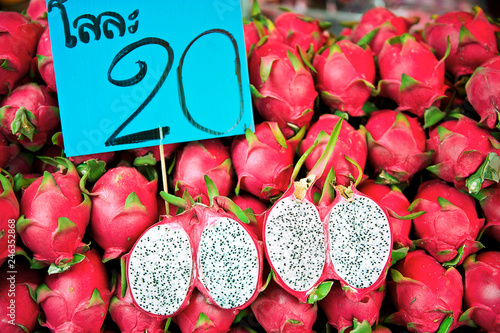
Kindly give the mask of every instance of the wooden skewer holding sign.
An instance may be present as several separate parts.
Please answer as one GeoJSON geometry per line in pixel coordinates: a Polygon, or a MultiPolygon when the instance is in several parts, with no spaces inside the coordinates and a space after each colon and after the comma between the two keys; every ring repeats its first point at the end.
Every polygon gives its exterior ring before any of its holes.
{"type": "MultiPolygon", "coordinates": [[[[159,127],[160,141],[159,148],[161,164],[162,177],[163,189],[168,194],[167,175],[165,161],[164,149],[162,141],[163,139],[163,129],[161,125],[159,127]]],[[[165,214],[169,216],[169,206],[168,202],[165,201],[165,214]]]]}

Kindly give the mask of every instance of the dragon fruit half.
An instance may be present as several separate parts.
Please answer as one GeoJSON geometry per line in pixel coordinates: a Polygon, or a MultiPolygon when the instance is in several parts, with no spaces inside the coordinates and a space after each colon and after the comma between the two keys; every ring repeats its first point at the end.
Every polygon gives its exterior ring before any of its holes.
{"type": "Polygon", "coordinates": [[[489,332],[500,332],[500,252],[494,251],[488,251],[469,256],[464,263],[465,273],[465,288],[464,301],[467,309],[460,318],[460,321],[464,321],[468,324],[472,326],[476,325],[489,332]]]}
{"type": "Polygon", "coordinates": [[[457,78],[462,75],[472,74],[477,67],[487,60],[495,56],[498,51],[494,29],[481,9],[476,5],[473,12],[457,11],[452,11],[436,17],[434,21],[426,26],[423,33],[425,41],[435,50],[437,57],[443,58],[447,52],[447,41],[449,41],[451,48],[449,54],[446,58],[445,62],[446,70],[453,74],[457,78]]]}
{"type": "Polygon", "coordinates": [[[263,200],[270,200],[275,197],[279,196],[286,190],[292,172],[296,146],[302,137],[302,135],[298,135],[288,140],[284,136],[281,131],[276,122],[264,122],[256,126],[254,133],[249,129],[246,130],[246,134],[235,138],[232,143],[231,148],[231,157],[238,179],[238,184],[236,190],[237,194],[240,188],[258,197],[263,200]]]}
{"type": "Polygon", "coordinates": [[[319,92],[322,100],[329,108],[333,112],[337,110],[347,113],[352,116],[360,116],[365,114],[362,108],[364,104],[369,98],[375,83],[375,64],[372,53],[369,47],[363,48],[348,40],[340,40],[314,57],[313,65],[317,72],[314,76],[316,81],[316,88],[319,92]]]}
{"type": "Polygon", "coordinates": [[[444,63],[445,55],[439,61],[425,43],[416,41],[414,37],[407,33],[391,38],[385,42],[378,56],[378,62],[380,75],[379,88],[381,95],[390,98],[398,104],[398,110],[406,110],[420,117],[424,115],[425,110],[434,105],[439,106],[440,99],[445,97],[445,92],[447,88],[445,84],[445,67],[444,63]]]}
{"type": "Polygon", "coordinates": [[[107,313],[109,304],[112,294],[108,286],[108,274],[99,254],[93,249],[86,252],[84,259],[64,272],[57,274],[47,275],[44,282],[36,291],[37,300],[46,316],[41,320],[41,324],[54,332],[91,332],[96,333],[100,332],[107,313]]]}
{"type": "Polygon", "coordinates": [[[382,182],[390,184],[397,183],[408,183],[417,172],[422,170],[430,164],[432,160],[432,152],[426,152],[426,138],[424,130],[416,118],[411,117],[401,112],[390,110],[379,110],[370,114],[370,118],[366,124],[368,151],[368,160],[375,169],[375,172],[382,182]]]}
{"type": "Polygon", "coordinates": [[[386,318],[384,322],[405,326],[412,332],[436,332],[441,325],[456,328],[462,325],[458,321],[461,311],[463,292],[462,275],[453,267],[446,269],[437,261],[422,250],[416,250],[408,253],[404,260],[398,261],[391,271],[392,281],[387,282],[388,290],[397,311],[386,318]]]}
{"type": "Polygon", "coordinates": [[[162,193],[168,200],[183,201],[184,212],[174,216],[167,216],[144,232],[126,256],[126,278],[135,304],[140,308],[152,314],[174,316],[186,307],[195,286],[212,304],[225,309],[241,309],[247,306],[256,298],[262,283],[261,275],[263,258],[260,243],[257,238],[243,222],[248,221],[243,211],[227,198],[219,196],[213,183],[206,176],[210,197],[210,206],[175,197],[162,193]],[[226,212],[222,207],[235,211],[236,215],[226,212]]]}
{"type": "Polygon", "coordinates": [[[7,95],[14,89],[18,82],[26,76],[30,68],[31,61],[34,56],[39,38],[43,30],[42,24],[32,21],[27,17],[19,13],[12,11],[0,11],[0,95],[7,95]]]}
{"type": "Polygon", "coordinates": [[[124,253],[129,251],[137,239],[144,231],[158,220],[157,197],[156,199],[158,177],[155,172],[153,180],[149,181],[135,167],[119,166],[108,170],[95,184],[91,193],[92,207],[91,218],[89,226],[89,233],[95,240],[99,246],[105,250],[103,260],[106,261],[117,258],[124,253]]]}
{"type": "MultiPolygon", "coordinates": [[[[390,260],[392,245],[391,231],[386,212],[374,201],[357,191],[354,186],[346,187],[339,185],[335,187],[335,200],[330,200],[331,195],[326,195],[317,205],[313,198],[314,184],[328,164],[341,129],[342,119],[337,123],[321,156],[306,178],[291,183],[288,189],[283,195],[267,212],[264,224],[263,238],[267,260],[274,272],[276,282],[288,292],[303,302],[312,302],[323,296],[325,290],[332,282],[322,282],[331,279],[339,280],[350,298],[358,301],[371,291],[378,288],[384,282],[390,260]]],[[[302,157],[304,160],[314,147],[313,145],[302,157]]],[[[302,163],[298,163],[295,170],[300,167],[302,163]]],[[[332,185],[328,181],[325,186],[332,185]]]]}
{"type": "Polygon", "coordinates": [[[14,252],[17,236],[13,227],[15,226],[15,222],[19,217],[20,212],[19,205],[15,192],[13,190],[11,181],[7,177],[0,173],[0,205],[2,209],[0,212],[0,267],[4,262],[9,254],[14,252]]]}

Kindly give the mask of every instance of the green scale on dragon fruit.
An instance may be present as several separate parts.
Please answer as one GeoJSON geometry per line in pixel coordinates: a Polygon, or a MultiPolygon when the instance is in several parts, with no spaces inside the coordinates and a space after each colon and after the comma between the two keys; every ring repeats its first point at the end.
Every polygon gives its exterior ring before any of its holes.
{"type": "MultiPolygon", "coordinates": [[[[360,176],[350,187],[339,185],[332,188],[327,185],[321,198],[317,204],[313,198],[313,185],[323,172],[331,156],[341,129],[343,119],[336,123],[327,145],[317,163],[309,172],[306,178],[293,182],[303,162],[315,147],[314,143],[296,165],[289,188],[284,194],[268,211],[265,218],[263,238],[267,260],[275,274],[275,279],[278,284],[302,302],[313,302],[325,296],[333,282],[323,282],[327,280],[339,280],[350,298],[358,301],[371,291],[378,288],[384,282],[391,256],[392,246],[391,228],[385,210],[374,201],[357,191],[355,187],[360,180],[360,176]]],[[[318,137],[328,136],[323,132],[318,137]]],[[[332,167],[329,177],[334,173],[332,167]]],[[[330,184],[331,178],[325,183],[330,184]]]]}

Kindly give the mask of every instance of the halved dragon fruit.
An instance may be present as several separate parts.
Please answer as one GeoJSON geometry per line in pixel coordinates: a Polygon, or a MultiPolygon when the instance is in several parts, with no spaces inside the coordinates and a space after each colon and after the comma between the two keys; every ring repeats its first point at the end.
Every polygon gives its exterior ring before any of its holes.
{"type": "MultiPolygon", "coordinates": [[[[274,273],[276,282],[302,302],[312,302],[323,297],[331,283],[322,281],[333,279],[340,281],[349,298],[358,301],[371,291],[378,288],[384,281],[390,261],[392,246],[391,229],[386,212],[373,200],[357,191],[352,183],[350,187],[335,186],[336,199],[329,202],[329,195],[324,195],[317,204],[313,199],[313,186],[316,179],[320,177],[332,153],[343,121],[337,122],[323,153],[306,178],[291,183],[284,195],[268,210],[264,224],[263,240],[267,259],[274,273]]],[[[312,145],[299,161],[292,176],[293,181],[303,161],[316,145],[312,145]]],[[[326,181],[325,189],[330,187],[330,181],[326,181]]]]}
{"type": "MultiPolygon", "coordinates": [[[[243,222],[248,221],[243,211],[227,198],[218,196],[212,182],[206,176],[210,189],[210,206],[190,201],[183,201],[184,211],[176,216],[168,216],[145,231],[125,257],[126,267],[126,277],[135,305],[149,313],[168,316],[174,316],[185,308],[195,287],[213,304],[225,309],[241,309],[246,307],[256,298],[262,283],[261,271],[263,259],[261,245],[257,238],[243,222]],[[223,208],[231,209],[235,214],[227,213],[223,208]]],[[[179,201],[183,200],[163,193],[168,198],[179,201]]]]}

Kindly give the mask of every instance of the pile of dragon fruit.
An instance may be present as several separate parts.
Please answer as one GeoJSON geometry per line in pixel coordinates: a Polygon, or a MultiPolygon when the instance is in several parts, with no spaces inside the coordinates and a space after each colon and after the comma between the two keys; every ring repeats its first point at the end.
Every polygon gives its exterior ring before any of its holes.
{"type": "Polygon", "coordinates": [[[500,24],[476,7],[470,12],[456,11],[434,16],[422,29],[415,29],[419,17],[400,17],[382,6],[367,10],[358,22],[349,22],[338,36],[330,32],[330,24],[287,10],[272,19],[264,14],[255,1],[250,18],[243,21],[255,126],[239,136],[180,143],[154,147],[66,158],[61,130],[45,0],[31,0],[25,14],[0,11],[0,332],[249,332],[500,332],[500,59],[497,46],[500,24]],[[166,158],[166,178],[162,177],[161,155],[166,158]]]}

